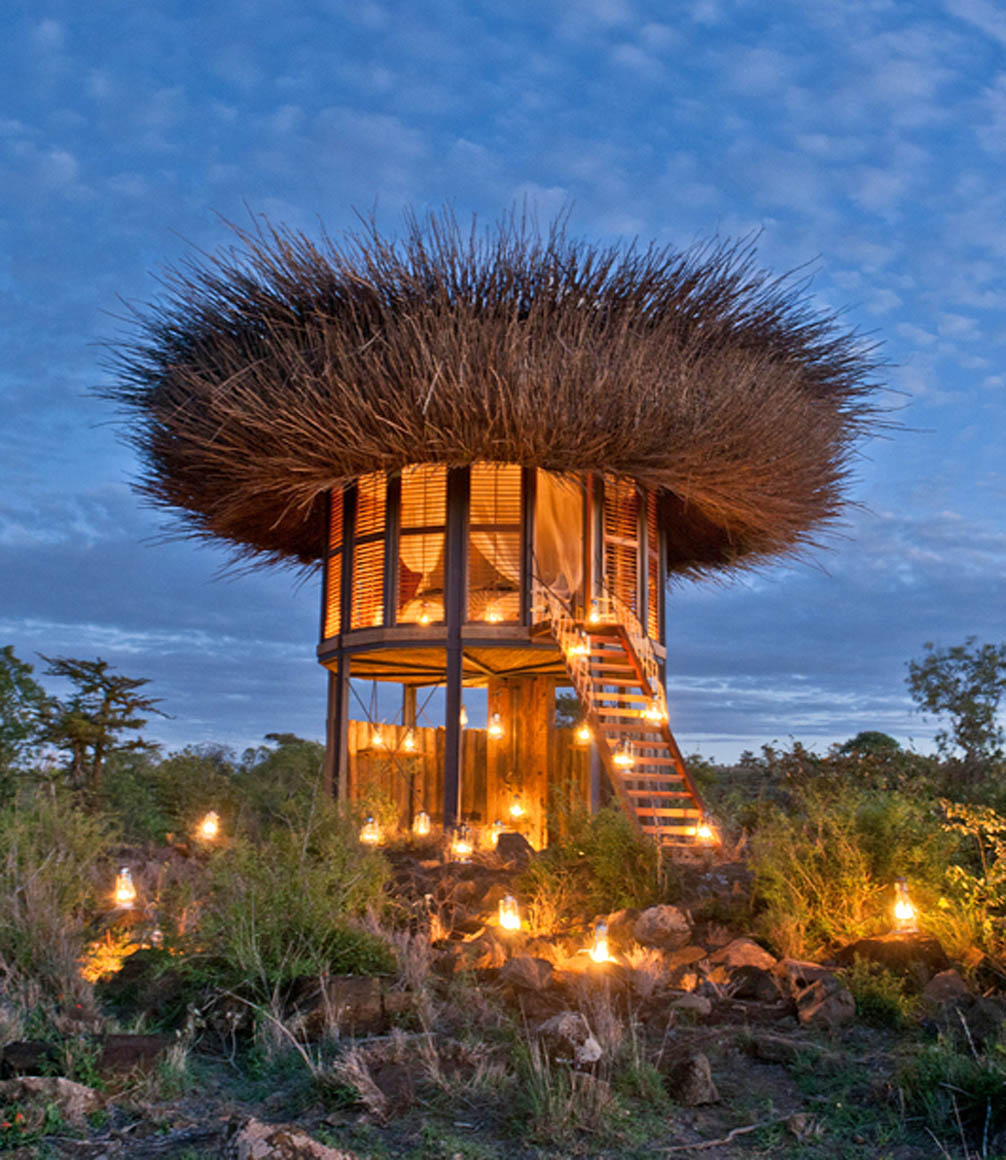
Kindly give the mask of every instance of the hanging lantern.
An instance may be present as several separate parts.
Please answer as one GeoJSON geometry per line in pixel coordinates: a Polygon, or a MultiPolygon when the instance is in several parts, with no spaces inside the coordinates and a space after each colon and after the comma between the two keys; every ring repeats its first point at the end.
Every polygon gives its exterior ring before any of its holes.
{"type": "Polygon", "coordinates": [[[469,719],[465,706],[462,704],[459,716],[459,723],[462,728],[468,727],[469,719]]]}
{"type": "Polygon", "coordinates": [[[518,903],[514,896],[507,894],[499,901],[499,924],[501,928],[511,931],[519,930],[521,924],[518,903]]]}
{"type": "Polygon", "coordinates": [[[371,748],[377,749],[384,748],[386,744],[381,724],[377,723],[373,727],[370,740],[371,748]]]}
{"type": "Polygon", "coordinates": [[[503,737],[504,733],[504,728],[501,716],[499,712],[494,712],[491,716],[487,729],[487,733],[489,737],[497,740],[503,737]]]}
{"type": "Polygon", "coordinates": [[[216,811],[210,810],[203,818],[199,824],[198,829],[198,837],[204,841],[211,842],[216,839],[219,833],[219,816],[216,811]]]}
{"type": "Polygon", "coordinates": [[[493,822],[490,837],[491,844],[494,848],[498,845],[499,837],[504,831],[504,823],[499,818],[493,822]]]}
{"type": "Polygon", "coordinates": [[[116,877],[114,896],[116,905],[123,909],[131,909],[136,899],[137,893],[129,867],[122,867],[116,877]]]}
{"type": "Polygon", "coordinates": [[[589,655],[589,643],[586,634],[580,629],[576,636],[568,647],[567,654],[572,657],[582,657],[589,655]]]}
{"type": "Polygon", "coordinates": [[[659,698],[653,696],[648,703],[643,715],[646,720],[655,723],[662,723],[666,721],[666,714],[659,698]]]}
{"type": "Polygon", "coordinates": [[[418,623],[425,626],[431,624],[431,615],[428,602],[424,601],[421,604],[418,619],[418,623]]]}
{"type": "Polygon", "coordinates": [[[699,820],[695,828],[694,835],[699,843],[705,845],[715,845],[718,841],[718,834],[715,826],[711,820],[704,814],[699,820]]]}
{"type": "Polygon", "coordinates": [[[629,769],[633,766],[635,761],[631,742],[623,739],[618,742],[615,748],[612,758],[614,764],[620,769],[624,770],[629,769]]]}
{"type": "Polygon", "coordinates": [[[488,623],[499,623],[503,621],[504,617],[502,612],[497,605],[491,605],[486,611],[484,620],[488,623]]]}
{"type": "Polygon", "coordinates": [[[611,961],[611,956],[609,952],[607,923],[600,919],[595,925],[592,945],[589,951],[590,957],[595,963],[600,963],[611,961]]]}
{"type": "Polygon", "coordinates": [[[381,838],[381,833],[379,824],[372,816],[368,816],[362,826],[359,837],[361,843],[372,846],[379,845],[381,838]]]}
{"type": "Polygon", "coordinates": [[[586,746],[590,744],[593,738],[593,735],[589,725],[586,720],[582,720],[574,732],[574,739],[576,743],[581,746],[586,746]]]}
{"type": "Polygon", "coordinates": [[[590,610],[588,619],[590,624],[596,624],[601,622],[602,618],[597,598],[592,598],[591,603],[590,610]]]}
{"type": "Polygon", "coordinates": [[[468,862],[473,852],[473,845],[468,826],[462,823],[455,830],[450,849],[453,860],[460,862],[468,862]]]}
{"type": "Polygon", "coordinates": [[[424,837],[429,835],[431,830],[431,823],[429,814],[424,809],[414,816],[412,829],[415,836],[420,837],[424,837]]]}
{"type": "Polygon", "coordinates": [[[414,730],[410,727],[403,738],[402,747],[403,751],[411,753],[416,751],[417,747],[417,742],[414,730]]]}
{"type": "Polygon", "coordinates": [[[510,817],[516,820],[522,818],[525,814],[525,809],[521,799],[521,794],[515,794],[509,808],[510,817]]]}
{"type": "Polygon", "coordinates": [[[895,883],[895,899],[894,908],[895,929],[902,932],[914,932],[917,928],[917,911],[909,896],[907,880],[903,878],[898,878],[895,883]]]}

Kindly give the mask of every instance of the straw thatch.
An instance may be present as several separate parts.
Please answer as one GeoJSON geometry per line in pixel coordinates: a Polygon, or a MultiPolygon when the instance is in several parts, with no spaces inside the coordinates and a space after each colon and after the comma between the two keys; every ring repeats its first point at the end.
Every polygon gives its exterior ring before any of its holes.
{"type": "Polygon", "coordinates": [[[562,221],[543,234],[514,214],[487,231],[463,231],[449,212],[409,224],[403,241],[386,241],[373,226],[336,244],[266,227],[239,233],[235,248],[169,273],[167,299],[138,314],[139,336],[113,350],[115,385],[105,393],[125,407],[130,434],[145,464],[140,489],[155,503],[179,513],[181,534],[229,541],[241,556],[258,561],[316,562],[324,548],[324,493],[357,474],[419,462],[506,461],[558,471],[602,469],[660,489],[672,571],[697,574],[796,550],[838,512],[853,445],[874,420],[871,354],[830,316],[812,312],[800,286],[757,270],[750,244],[709,244],[684,254],[661,248],[603,248],[567,238],[562,221]]]}

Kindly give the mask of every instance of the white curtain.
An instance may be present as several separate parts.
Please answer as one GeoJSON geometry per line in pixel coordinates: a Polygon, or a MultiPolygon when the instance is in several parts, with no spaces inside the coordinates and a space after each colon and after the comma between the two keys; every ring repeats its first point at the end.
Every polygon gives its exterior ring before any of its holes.
{"type": "Polygon", "coordinates": [[[573,476],[562,476],[539,469],[536,484],[534,549],[537,580],[551,587],[558,595],[568,600],[578,594],[583,584],[583,508],[584,500],[581,482],[573,476]]]}

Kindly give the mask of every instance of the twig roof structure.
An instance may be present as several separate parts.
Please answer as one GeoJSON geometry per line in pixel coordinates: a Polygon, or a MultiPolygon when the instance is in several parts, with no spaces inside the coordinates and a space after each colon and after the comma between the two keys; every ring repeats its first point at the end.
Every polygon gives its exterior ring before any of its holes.
{"type": "Polygon", "coordinates": [[[751,243],[710,243],[683,253],[662,247],[602,247],[569,238],[561,218],[543,233],[516,213],[491,228],[465,230],[446,212],[409,223],[401,241],[381,237],[374,223],[336,243],[264,226],[238,233],[236,246],[168,273],[166,299],[137,314],[138,334],[112,352],[116,383],[104,393],[121,404],[145,470],[138,489],[178,516],[181,534],[228,541],[250,561],[316,563],[325,545],[325,492],[360,474],[423,462],[501,461],[565,472],[604,470],[659,490],[672,572],[697,575],[799,550],[839,511],[854,445],[876,422],[872,352],[830,315],[811,310],[801,284],[757,269],[751,243]]]}

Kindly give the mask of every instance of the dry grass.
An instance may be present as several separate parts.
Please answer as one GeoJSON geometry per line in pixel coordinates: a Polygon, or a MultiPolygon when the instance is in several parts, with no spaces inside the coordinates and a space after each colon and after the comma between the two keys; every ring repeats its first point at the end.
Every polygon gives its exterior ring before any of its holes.
{"type": "Polygon", "coordinates": [[[602,247],[567,237],[562,217],[544,231],[514,212],[487,230],[464,229],[447,210],[422,221],[409,217],[404,240],[383,238],[372,221],[359,233],[319,242],[265,224],[237,234],[235,247],[166,274],[166,298],[135,315],[136,335],[111,349],[116,383],[103,393],[120,404],[146,468],[140,490],[178,515],[179,534],[231,541],[247,559],[315,564],[325,544],[325,498],[330,489],[359,474],[422,462],[506,461],[558,472],[604,470],[658,489],[672,570],[697,574],[795,550],[837,512],[854,444],[875,423],[873,351],[829,316],[812,309],[803,284],[758,270],[751,243],[712,242],[682,253],[662,247],[602,247]]]}

